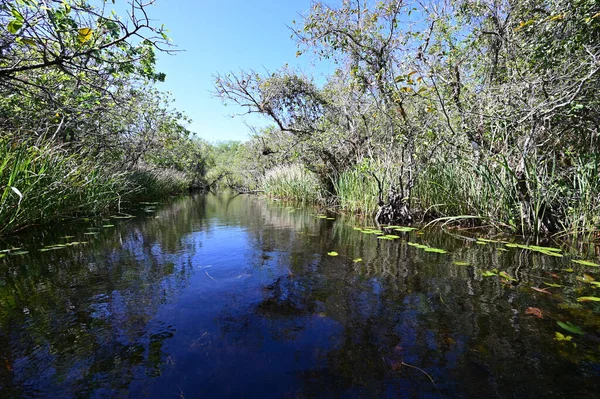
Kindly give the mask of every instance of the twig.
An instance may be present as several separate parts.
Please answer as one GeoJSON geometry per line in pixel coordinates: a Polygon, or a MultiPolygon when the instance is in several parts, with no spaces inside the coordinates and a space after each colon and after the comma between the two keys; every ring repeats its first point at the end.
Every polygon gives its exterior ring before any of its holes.
{"type": "Polygon", "coordinates": [[[425,371],[419,367],[408,364],[402,361],[401,364],[418,370],[426,375],[432,383],[440,395],[442,394],[435,383],[434,379],[425,371]]]}

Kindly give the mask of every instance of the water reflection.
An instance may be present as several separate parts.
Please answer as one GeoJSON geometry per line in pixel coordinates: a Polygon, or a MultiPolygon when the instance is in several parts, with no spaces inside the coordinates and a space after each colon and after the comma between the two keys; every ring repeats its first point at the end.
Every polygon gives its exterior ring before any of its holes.
{"type": "MultiPolygon", "coordinates": [[[[593,396],[597,389],[600,320],[595,306],[566,300],[582,290],[574,284],[548,295],[529,289],[555,279],[556,272],[565,268],[567,261],[520,250],[499,251],[497,245],[479,245],[460,235],[402,233],[403,239],[388,242],[352,229],[353,219],[324,220],[313,216],[314,210],[267,202],[255,197],[226,194],[176,199],[148,213],[141,209],[133,220],[113,219],[114,227],[93,229],[108,221],[81,221],[19,237],[3,246],[23,246],[30,254],[0,259],[0,396],[5,397],[345,397],[478,397],[593,396]],[[556,320],[569,320],[581,326],[587,334],[575,338],[576,343],[555,341],[556,320]],[[90,244],[41,253],[39,247],[59,242],[66,235],[90,244]],[[449,254],[428,253],[405,244],[408,239],[448,250],[449,254]],[[481,277],[481,271],[494,268],[507,272],[515,281],[481,277]],[[544,320],[523,314],[529,306],[542,308],[544,320]],[[458,259],[474,266],[454,265],[458,259]],[[338,257],[326,256],[331,250],[339,253],[338,257]]],[[[577,277],[560,275],[563,284],[577,277]]]]}

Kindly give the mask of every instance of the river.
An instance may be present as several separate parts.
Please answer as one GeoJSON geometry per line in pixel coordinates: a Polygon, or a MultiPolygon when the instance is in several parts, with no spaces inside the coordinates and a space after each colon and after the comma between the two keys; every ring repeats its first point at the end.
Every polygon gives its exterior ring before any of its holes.
{"type": "Polygon", "coordinates": [[[0,397],[266,398],[527,397],[592,397],[600,393],[600,301],[576,299],[594,297],[598,267],[571,262],[582,254],[516,247],[501,240],[476,240],[476,234],[458,230],[384,230],[383,235],[366,222],[337,215],[320,215],[315,209],[270,201],[257,197],[224,193],[175,198],[162,204],[143,203],[116,218],[71,220],[0,241],[0,335],[0,397]]]}

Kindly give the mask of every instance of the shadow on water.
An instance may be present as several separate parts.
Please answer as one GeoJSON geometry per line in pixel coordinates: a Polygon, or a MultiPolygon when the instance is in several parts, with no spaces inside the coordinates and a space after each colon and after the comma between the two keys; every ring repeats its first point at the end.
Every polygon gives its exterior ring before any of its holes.
{"type": "Polygon", "coordinates": [[[355,229],[352,218],[332,220],[316,217],[313,209],[268,202],[257,197],[224,194],[173,199],[169,204],[141,205],[132,218],[71,223],[17,237],[0,248],[21,247],[29,253],[0,258],[0,397],[145,397],[168,398],[219,397],[533,397],[592,397],[598,389],[600,328],[597,302],[576,302],[577,297],[593,295],[596,268],[571,263],[568,256],[556,257],[496,242],[476,242],[473,238],[430,231],[421,236],[417,231],[395,233],[401,238],[387,241],[355,229]],[[40,252],[44,246],[84,240],[89,243],[40,252]],[[447,253],[426,252],[408,242],[444,249],[447,253]],[[575,332],[559,327],[558,323],[572,323],[575,332]],[[529,308],[540,309],[542,318],[530,314],[529,308]]]}

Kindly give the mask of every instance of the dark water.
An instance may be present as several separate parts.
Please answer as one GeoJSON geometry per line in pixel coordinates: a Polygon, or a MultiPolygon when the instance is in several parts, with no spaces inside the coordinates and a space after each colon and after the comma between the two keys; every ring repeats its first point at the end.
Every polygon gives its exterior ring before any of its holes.
{"type": "Polygon", "coordinates": [[[598,397],[600,393],[600,304],[574,301],[580,295],[594,295],[594,287],[581,279],[600,278],[595,268],[572,264],[568,255],[560,259],[517,248],[499,251],[503,244],[477,244],[462,235],[428,231],[424,235],[401,233],[402,238],[391,242],[354,230],[351,219],[324,220],[315,217],[312,209],[297,209],[247,196],[220,195],[177,199],[148,212],[139,211],[134,219],[69,223],[2,242],[0,249],[20,245],[30,253],[0,258],[0,397],[303,398],[428,397],[598,397]],[[37,250],[45,245],[88,240],[88,244],[44,252],[37,250]],[[407,245],[407,240],[449,250],[447,254],[432,253],[407,245]],[[495,268],[515,278],[509,283],[496,276],[482,277],[481,272],[495,268]],[[584,330],[584,334],[573,334],[557,326],[557,321],[570,322],[584,330]],[[543,311],[543,320],[524,312],[531,306],[543,311]],[[115,227],[99,228],[95,236],[92,227],[110,223],[115,227]],[[573,338],[558,342],[556,332],[573,338]],[[549,294],[531,290],[531,286],[548,289],[549,294]],[[453,261],[469,262],[472,266],[456,266],[453,261]],[[337,250],[338,257],[326,255],[337,250]]]}

